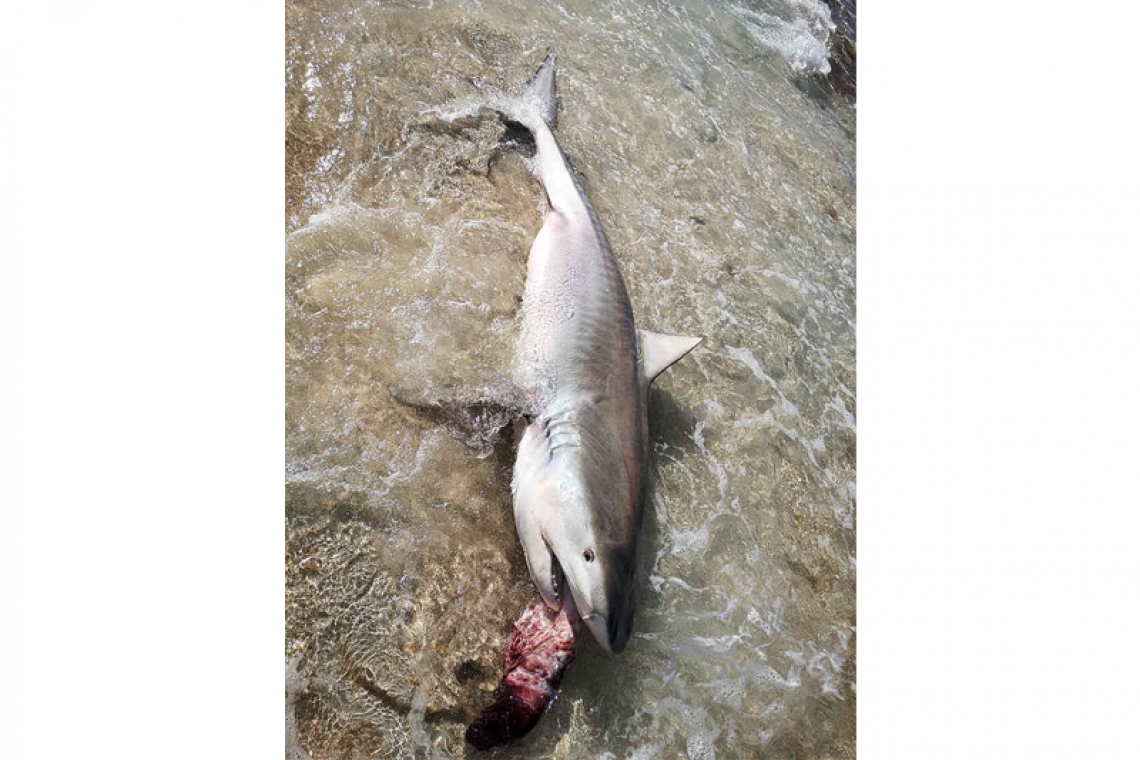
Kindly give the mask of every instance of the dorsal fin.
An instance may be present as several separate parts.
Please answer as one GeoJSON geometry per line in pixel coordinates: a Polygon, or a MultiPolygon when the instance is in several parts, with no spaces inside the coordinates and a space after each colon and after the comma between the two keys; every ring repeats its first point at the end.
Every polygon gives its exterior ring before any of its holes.
{"type": "Polygon", "coordinates": [[[703,337],[669,335],[638,329],[638,364],[643,384],[648,387],[658,375],[674,363],[681,359],[703,341],[703,337]]]}

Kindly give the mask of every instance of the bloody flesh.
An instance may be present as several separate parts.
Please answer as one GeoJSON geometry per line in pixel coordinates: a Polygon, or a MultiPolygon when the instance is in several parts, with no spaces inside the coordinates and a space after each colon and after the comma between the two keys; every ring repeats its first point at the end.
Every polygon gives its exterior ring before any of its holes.
{"type": "Polygon", "coordinates": [[[520,617],[512,626],[504,659],[504,676],[496,693],[496,700],[467,729],[466,740],[478,749],[488,749],[524,735],[533,728],[549,704],[560,682],[565,669],[573,659],[575,642],[581,627],[581,622],[569,593],[560,611],[551,610],[536,593],[520,617]]]}

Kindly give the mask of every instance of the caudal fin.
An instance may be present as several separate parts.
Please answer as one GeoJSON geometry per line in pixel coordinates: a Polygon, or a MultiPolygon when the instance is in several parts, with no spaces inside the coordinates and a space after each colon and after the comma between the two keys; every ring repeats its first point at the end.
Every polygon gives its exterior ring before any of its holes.
{"type": "Polygon", "coordinates": [[[544,187],[549,208],[569,213],[574,212],[588,213],[586,202],[553,133],[557,121],[558,103],[555,68],[556,55],[551,49],[537,71],[517,96],[498,91],[488,92],[481,105],[497,111],[509,122],[516,122],[532,134],[536,150],[529,166],[539,177],[544,187]]]}
{"type": "Polygon", "coordinates": [[[556,60],[556,55],[553,50],[549,50],[539,69],[528,82],[521,95],[520,99],[528,110],[540,116],[552,131],[556,128],[558,103],[555,68],[556,60]]]}

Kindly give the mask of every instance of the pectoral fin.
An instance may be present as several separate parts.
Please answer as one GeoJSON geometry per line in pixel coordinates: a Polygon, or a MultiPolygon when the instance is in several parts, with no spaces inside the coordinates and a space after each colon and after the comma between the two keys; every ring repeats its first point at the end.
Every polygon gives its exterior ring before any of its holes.
{"type": "Polygon", "coordinates": [[[703,341],[703,337],[668,335],[638,329],[638,363],[643,383],[647,388],[659,374],[686,355],[703,341]]]}
{"type": "Polygon", "coordinates": [[[413,389],[393,383],[387,383],[388,394],[394,401],[440,422],[449,422],[466,429],[472,429],[493,422],[499,417],[503,426],[512,419],[530,414],[529,400],[525,392],[506,380],[496,379],[489,384],[467,388],[444,384],[428,389],[413,389]]]}

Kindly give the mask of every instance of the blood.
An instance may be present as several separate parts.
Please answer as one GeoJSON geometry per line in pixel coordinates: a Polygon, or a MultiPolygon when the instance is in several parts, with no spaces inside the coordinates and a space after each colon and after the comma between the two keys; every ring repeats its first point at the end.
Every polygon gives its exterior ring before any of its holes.
{"type": "Polygon", "coordinates": [[[466,740],[478,749],[484,750],[524,736],[535,726],[556,692],[566,668],[573,659],[576,638],[581,628],[581,621],[570,594],[566,593],[562,610],[554,611],[536,594],[512,626],[504,659],[504,676],[495,694],[495,700],[467,729],[466,740]]]}

